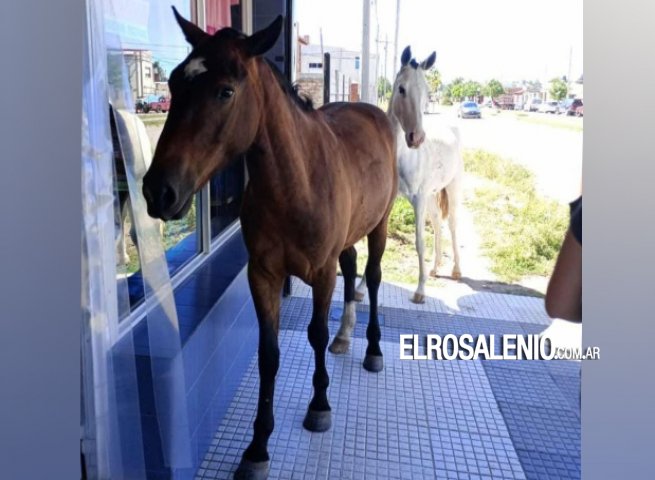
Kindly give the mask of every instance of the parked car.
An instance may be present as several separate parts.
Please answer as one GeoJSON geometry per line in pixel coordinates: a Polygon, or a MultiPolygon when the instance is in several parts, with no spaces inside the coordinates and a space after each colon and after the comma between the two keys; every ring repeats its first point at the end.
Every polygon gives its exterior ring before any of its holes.
{"type": "Polygon", "coordinates": [[[458,117],[463,118],[481,118],[481,112],[479,107],[477,103],[472,101],[465,101],[460,104],[458,111],[458,117]]]}
{"type": "Polygon", "coordinates": [[[571,116],[576,115],[576,111],[578,107],[582,107],[584,102],[580,99],[574,99],[568,107],[566,113],[566,115],[571,116]]]}
{"type": "Polygon", "coordinates": [[[539,108],[542,103],[542,100],[538,98],[532,98],[532,99],[525,103],[523,107],[524,111],[532,112],[536,112],[539,108]]]}
{"type": "Polygon", "coordinates": [[[163,113],[167,112],[170,108],[170,100],[163,96],[161,96],[158,100],[149,102],[144,107],[144,113],[147,113],[151,111],[158,113],[163,113]]]}
{"type": "Polygon", "coordinates": [[[579,105],[575,110],[575,115],[579,117],[582,117],[583,115],[583,105],[579,105]]]}
{"type": "Polygon", "coordinates": [[[544,102],[539,106],[538,111],[544,113],[550,113],[554,114],[557,113],[558,109],[558,102],[556,101],[547,101],[549,102],[544,102]]]}
{"type": "Polygon", "coordinates": [[[138,113],[147,113],[143,110],[145,110],[147,103],[144,98],[140,98],[136,100],[135,105],[135,112],[138,113]]]}

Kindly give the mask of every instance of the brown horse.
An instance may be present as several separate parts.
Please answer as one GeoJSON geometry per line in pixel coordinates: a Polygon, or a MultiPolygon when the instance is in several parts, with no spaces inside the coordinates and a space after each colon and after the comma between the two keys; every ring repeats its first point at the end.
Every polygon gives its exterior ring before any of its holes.
{"type": "MultiPolygon", "coordinates": [[[[345,279],[345,316],[354,311],[356,252],[353,245],[364,236],[368,236],[369,257],[365,272],[370,296],[370,317],[367,332],[368,345],[363,367],[375,373],[383,368],[377,312],[377,294],[381,279],[380,261],[385,248],[388,218],[397,189],[395,136],[387,116],[376,107],[361,103],[334,103],[315,110],[262,55],[274,45],[282,29],[282,17],[278,17],[270,26],[248,37],[228,27],[210,36],[175,12],[176,18],[193,52],[170,74],[171,107],[151,166],[142,184],[150,215],[165,220],[183,217],[195,193],[215,173],[240,154],[245,154],[249,178],[241,210],[242,231],[249,254],[248,277],[259,325],[258,361],[260,378],[259,400],[253,438],[235,474],[239,478],[266,478],[269,464],[267,444],[274,427],[273,410],[274,384],[279,362],[278,332],[281,292],[285,277],[295,274],[313,288],[313,312],[307,335],[315,354],[314,393],[303,424],[309,431],[326,431],[332,424],[327,392],[329,380],[324,358],[329,338],[327,320],[339,262],[345,279]]],[[[335,339],[337,353],[346,352],[349,338],[335,339]]]]}

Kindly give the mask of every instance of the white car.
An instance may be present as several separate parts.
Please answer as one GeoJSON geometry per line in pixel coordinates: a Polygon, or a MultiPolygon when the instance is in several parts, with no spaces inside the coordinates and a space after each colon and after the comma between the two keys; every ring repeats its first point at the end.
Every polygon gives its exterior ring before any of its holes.
{"type": "Polygon", "coordinates": [[[538,98],[532,98],[532,99],[525,103],[522,110],[530,112],[534,112],[538,111],[542,103],[542,100],[538,98]]]}
{"type": "Polygon", "coordinates": [[[559,105],[557,101],[547,101],[549,102],[544,102],[539,105],[538,111],[544,113],[549,113],[556,114],[558,111],[559,105]]]}

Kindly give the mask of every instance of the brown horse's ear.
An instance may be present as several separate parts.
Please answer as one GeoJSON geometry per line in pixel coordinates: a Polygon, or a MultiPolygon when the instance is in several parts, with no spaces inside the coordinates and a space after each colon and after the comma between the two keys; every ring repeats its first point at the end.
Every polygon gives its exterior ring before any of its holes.
{"type": "Polygon", "coordinates": [[[210,35],[208,34],[194,24],[182,17],[174,6],[172,6],[173,11],[177,22],[182,30],[188,43],[195,47],[204,39],[210,35]]]}
{"type": "Polygon", "coordinates": [[[403,50],[401,57],[401,66],[405,66],[408,65],[411,59],[411,49],[409,45],[403,50]]]}
{"type": "Polygon", "coordinates": [[[424,70],[429,70],[434,64],[436,60],[436,53],[434,50],[431,55],[420,64],[421,68],[424,70]]]}
{"type": "Polygon", "coordinates": [[[245,47],[248,54],[252,56],[262,55],[272,48],[276,42],[282,30],[283,24],[283,16],[279,15],[269,26],[257,32],[256,32],[245,40],[245,47]]]}

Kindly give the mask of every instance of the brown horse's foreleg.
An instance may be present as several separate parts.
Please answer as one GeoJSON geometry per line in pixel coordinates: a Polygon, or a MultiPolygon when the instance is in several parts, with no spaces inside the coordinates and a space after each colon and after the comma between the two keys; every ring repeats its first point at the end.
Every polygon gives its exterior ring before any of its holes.
{"type": "Polygon", "coordinates": [[[325,362],[325,356],[329,338],[328,325],[327,323],[330,303],[336,280],[336,268],[328,266],[319,273],[313,283],[313,312],[311,321],[308,327],[308,337],[315,354],[315,370],[313,378],[314,395],[310,403],[303,425],[306,429],[315,432],[322,432],[328,430],[331,425],[331,410],[327,396],[327,388],[329,384],[329,378],[325,362]]]}
{"type": "Polygon", "coordinates": [[[378,292],[381,281],[381,259],[385,249],[387,233],[387,216],[368,236],[368,240],[369,256],[365,272],[367,285],[369,294],[370,308],[369,321],[367,329],[367,336],[368,344],[363,365],[366,370],[373,372],[380,372],[383,368],[383,359],[380,344],[381,335],[378,318],[378,292]]]}
{"type": "Polygon", "coordinates": [[[274,428],[273,405],[275,378],[279,365],[279,352],[278,341],[280,298],[284,279],[284,275],[272,274],[256,265],[251,260],[248,272],[251,291],[259,323],[259,337],[258,360],[260,379],[260,384],[257,414],[254,423],[254,433],[252,441],[244,453],[240,464],[235,474],[235,479],[263,479],[267,478],[269,467],[269,456],[267,450],[268,440],[274,428]]]}
{"type": "Polygon", "coordinates": [[[339,261],[344,280],[344,308],[341,320],[340,328],[329,348],[330,352],[338,354],[347,352],[350,344],[350,338],[356,322],[356,296],[355,285],[357,266],[357,252],[354,245],[340,253],[339,261]]]}

